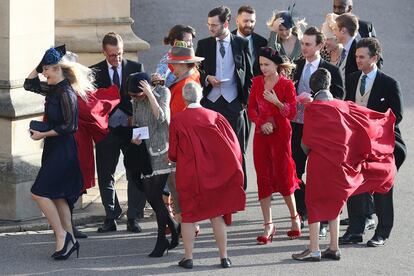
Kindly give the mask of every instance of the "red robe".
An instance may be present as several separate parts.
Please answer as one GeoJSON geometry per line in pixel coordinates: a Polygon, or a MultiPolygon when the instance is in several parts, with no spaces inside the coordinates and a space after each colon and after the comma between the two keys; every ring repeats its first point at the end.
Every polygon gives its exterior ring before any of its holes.
{"type": "Polygon", "coordinates": [[[77,145],[81,171],[83,176],[83,188],[81,193],[95,185],[95,172],[94,155],[93,142],[97,143],[103,139],[108,133],[108,117],[112,110],[119,104],[120,100],[118,88],[114,85],[106,89],[102,88],[98,89],[94,92],[88,94],[88,100],[87,102],[78,96],[78,129],[75,134],[75,138],[77,145]]]}
{"type": "Polygon", "coordinates": [[[297,177],[295,164],[292,158],[291,147],[291,138],[292,132],[289,120],[294,118],[296,114],[296,95],[293,83],[281,75],[273,90],[279,99],[285,106],[282,113],[275,105],[264,99],[264,76],[258,76],[254,78],[249,99],[248,112],[249,119],[255,123],[255,131],[253,145],[253,155],[257,178],[259,200],[268,197],[273,193],[278,192],[285,196],[289,196],[298,188],[299,180],[297,177]],[[261,127],[265,122],[269,122],[273,124],[274,129],[272,134],[262,134],[261,127]]]}
{"type": "Polygon", "coordinates": [[[185,78],[171,85],[170,89],[171,93],[170,107],[171,117],[172,117],[177,113],[185,109],[186,108],[186,104],[182,96],[182,90],[185,85],[190,82],[195,82],[199,84],[200,84],[200,74],[198,70],[194,68],[192,74],[185,78]]]}
{"type": "Polygon", "coordinates": [[[349,196],[367,192],[386,193],[392,186],[396,171],[393,153],[394,145],[394,131],[395,117],[391,110],[381,113],[362,107],[352,102],[334,100],[332,101],[315,101],[306,105],[305,110],[303,136],[302,141],[310,150],[308,157],[305,200],[308,211],[308,221],[312,223],[335,219],[339,214],[349,196]]]}
{"type": "Polygon", "coordinates": [[[243,189],[244,179],[242,168],[242,156],[239,144],[236,136],[227,120],[219,113],[201,107],[196,108],[188,108],[173,117],[170,125],[169,146],[169,159],[176,162],[176,184],[183,223],[190,223],[225,215],[226,223],[231,222],[231,213],[244,210],[246,199],[245,193],[243,189]]]}

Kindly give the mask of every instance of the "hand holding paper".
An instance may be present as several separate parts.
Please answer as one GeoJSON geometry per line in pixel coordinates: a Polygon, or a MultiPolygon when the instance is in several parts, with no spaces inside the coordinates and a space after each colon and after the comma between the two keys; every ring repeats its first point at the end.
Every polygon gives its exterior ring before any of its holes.
{"type": "Polygon", "coordinates": [[[148,127],[141,127],[137,128],[134,128],[133,131],[132,139],[136,139],[139,138],[141,140],[149,139],[149,131],[148,127]]]}

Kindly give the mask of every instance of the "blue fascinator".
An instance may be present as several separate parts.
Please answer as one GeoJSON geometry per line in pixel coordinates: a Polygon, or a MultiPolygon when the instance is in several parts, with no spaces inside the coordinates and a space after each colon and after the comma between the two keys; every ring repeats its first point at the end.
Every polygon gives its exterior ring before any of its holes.
{"type": "Polygon", "coordinates": [[[51,48],[46,51],[39,65],[37,66],[36,71],[40,73],[43,71],[43,66],[46,65],[54,65],[58,63],[59,63],[62,58],[66,53],[66,49],[64,44],[60,46],[51,48]]]}

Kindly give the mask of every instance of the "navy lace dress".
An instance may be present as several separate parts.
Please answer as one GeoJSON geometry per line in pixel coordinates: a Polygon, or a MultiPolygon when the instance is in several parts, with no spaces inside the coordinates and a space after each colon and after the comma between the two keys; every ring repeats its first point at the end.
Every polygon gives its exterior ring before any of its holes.
{"type": "Polygon", "coordinates": [[[40,171],[30,191],[36,195],[52,199],[67,199],[70,208],[72,208],[77,199],[82,188],[82,176],[79,163],[74,133],[77,129],[77,97],[69,82],[64,80],[55,85],[48,85],[40,81],[38,77],[33,79],[26,79],[24,85],[25,89],[45,96],[45,116],[46,120],[52,129],[56,131],[59,135],[45,138],[40,171]]]}

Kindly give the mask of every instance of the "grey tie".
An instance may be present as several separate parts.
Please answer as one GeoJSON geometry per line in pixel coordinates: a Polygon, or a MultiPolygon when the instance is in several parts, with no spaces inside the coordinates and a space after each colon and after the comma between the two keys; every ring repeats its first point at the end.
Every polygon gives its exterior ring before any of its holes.
{"type": "Polygon", "coordinates": [[[310,92],[310,88],[309,83],[311,75],[311,69],[310,71],[312,64],[310,63],[309,62],[306,66],[303,77],[303,84],[305,88],[306,86],[306,92],[310,92]]]}
{"type": "Polygon", "coordinates": [[[367,75],[363,74],[365,75],[362,75],[360,83],[360,93],[362,97],[365,94],[366,82],[367,75]]]}
{"type": "Polygon", "coordinates": [[[224,41],[223,40],[219,40],[220,46],[220,47],[219,51],[222,57],[223,59],[225,55],[224,41]]]}
{"type": "Polygon", "coordinates": [[[340,62],[339,60],[338,66],[342,65],[343,61],[344,62],[346,55],[346,49],[343,49],[341,53],[340,62]]]}

